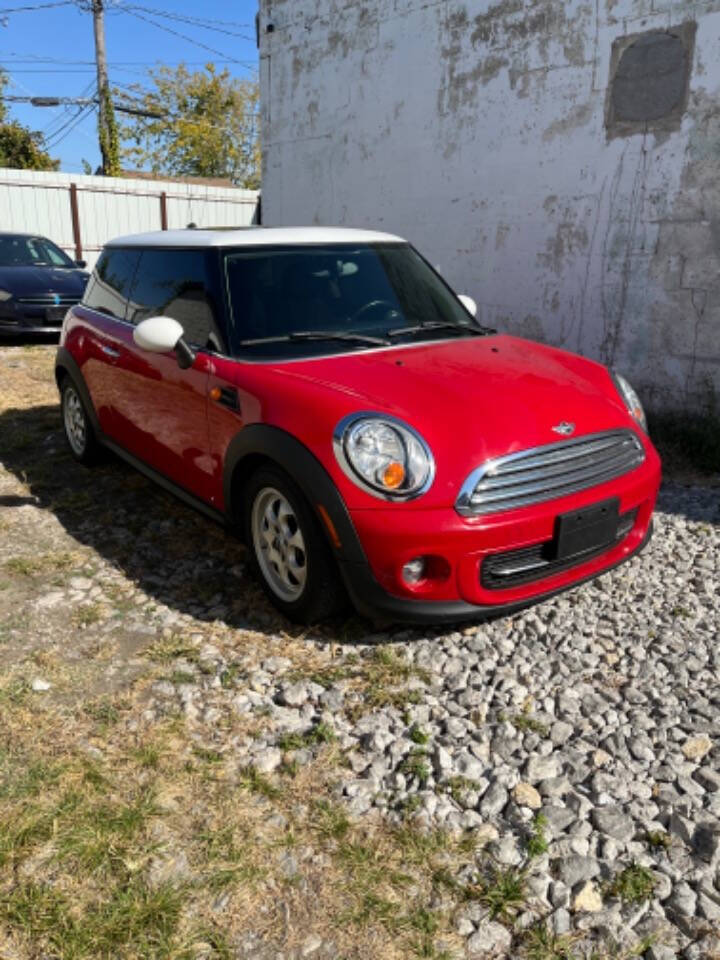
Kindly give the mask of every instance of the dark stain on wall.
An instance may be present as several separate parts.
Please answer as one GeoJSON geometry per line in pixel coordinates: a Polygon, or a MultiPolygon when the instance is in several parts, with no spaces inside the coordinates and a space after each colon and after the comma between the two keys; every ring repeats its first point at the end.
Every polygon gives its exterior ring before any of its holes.
{"type": "Polygon", "coordinates": [[[655,30],[618,38],[613,45],[609,83],[606,104],[606,125],[609,138],[653,131],[668,132],[679,128],[683,115],[687,108],[697,26],[695,22],[688,22],[680,26],[663,30],[655,30]]]}

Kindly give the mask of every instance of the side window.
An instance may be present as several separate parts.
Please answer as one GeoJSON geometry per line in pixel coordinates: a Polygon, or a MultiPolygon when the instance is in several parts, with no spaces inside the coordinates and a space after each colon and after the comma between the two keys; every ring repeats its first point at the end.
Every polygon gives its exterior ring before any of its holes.
{"type": "Polygon", "coordinates": [[[83,297],[83,303],[90,308],[121,320],[125,319],[127,298],[137,265],[139,255],[139,251],[109,248],[103,252],[96,265],[83,297]]]}
{"type": "Polygon", "coordinates": [[[128,310],[128,320],[135,325],[148,317],[161,315],[171,317],[182,325],[187,342],[197,347],[222,352],[224,347],[207,278],[206,252],[202,250],[157,250],[143,251],[132,288],[128,310]]]}

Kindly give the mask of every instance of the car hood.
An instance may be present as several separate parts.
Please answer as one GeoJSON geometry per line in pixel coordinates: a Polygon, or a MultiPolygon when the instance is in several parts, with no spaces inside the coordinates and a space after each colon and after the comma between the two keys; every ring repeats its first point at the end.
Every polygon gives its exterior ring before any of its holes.
{"type": "Polygon", "coordinates": [[[0,267],[0,289],[7,290],[15,297],[38,296],[51,293],[57,293],[65,296],[76,295],[82,297],[89,275],[80,269],[30,266],[11,266],[9,267],[0,267]]]}
{"type": "Polygon", "coordinates": [[[515,337],[502,335],[471,339],[456,339],[285,364],[275,369],[286,377],[301,378],[336,394],[325,415],[370,410],[390,413],[408,422],[422,434],[434,450],[452,448],[466,452],[468,464],[478,465],[483,460],[564,439],[552,429],[564,421],[575,424],[574,437],[630,425],[630,419],[605,367],[574,354],[515,337]]]}

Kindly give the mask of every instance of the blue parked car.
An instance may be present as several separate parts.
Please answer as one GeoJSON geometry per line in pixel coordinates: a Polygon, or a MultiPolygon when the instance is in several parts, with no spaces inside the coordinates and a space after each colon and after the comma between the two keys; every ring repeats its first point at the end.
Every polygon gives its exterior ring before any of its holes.
{"type": "Polygon", "coordinates": [[[90,275],[84,269],[85,261],[73,261],[58,246],[48,239],[38,235],[0,232],[0,336],[57,333],[68,309],[81,300],[90,275]]]}

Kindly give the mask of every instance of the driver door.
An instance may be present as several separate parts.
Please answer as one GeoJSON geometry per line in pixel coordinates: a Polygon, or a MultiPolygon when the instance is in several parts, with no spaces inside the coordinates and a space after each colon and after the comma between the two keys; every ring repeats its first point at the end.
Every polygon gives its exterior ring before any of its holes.
{"type": "Polygon", "coordinates": [[[200,499],[210,502],[214,490],[207,421],[208,379],[211,362],[210,354],[218,342],[215,310],[207,279],[207,250],[148,249],[142,252],[130,293],[117,367],[122,388],[116,398],[114,430],[118,443],[141,461],[200,499]],[[185,339],[197,352],[196,358],[190,369],[180,369],[174,352],[161,354],[145,351],[136,344],[133,337],[135,326],[144,319],[160,315],[172,317],[182,325],[185,339]]]}

